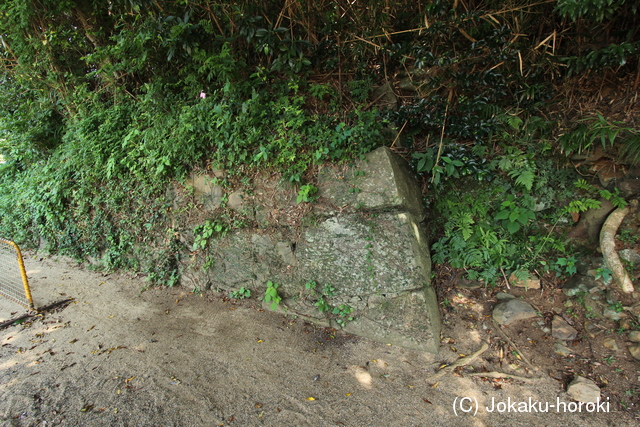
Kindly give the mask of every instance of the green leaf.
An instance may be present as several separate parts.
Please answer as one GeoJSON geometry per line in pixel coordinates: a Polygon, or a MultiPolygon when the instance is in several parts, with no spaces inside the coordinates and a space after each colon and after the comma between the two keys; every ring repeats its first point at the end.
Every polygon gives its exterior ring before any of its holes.
{"type": "Polygon", "coordinates": [[[510,213],[510,211],[508,210],[503,210],[496,215],[495,219],[498,220],[504,220],[508,218],[510,213]]]}
{"type": "Polygon", "coordinates": [[[527,221],[528,223],[529,217],[528,212],[523,212],[517,217],[517,221],[521,223],[522,225],[526,225],[527,221]]]}
{"type": "Polygon", "coordinates": [[[512,234],[516,233],[521,227],[519,223],[515,222],[510,222],[507,226],[507,230],[512,234]]]}

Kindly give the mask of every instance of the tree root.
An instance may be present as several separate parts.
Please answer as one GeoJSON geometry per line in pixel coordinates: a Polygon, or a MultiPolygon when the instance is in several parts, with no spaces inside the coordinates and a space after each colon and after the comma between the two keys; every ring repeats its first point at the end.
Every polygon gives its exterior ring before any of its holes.
{"type": "Polygon", "coordinates": [[[461,366],[465,366],[472,363],[476,359],[482,354],[487,351],[489,347],[487,343],[483,341],[481,348],[472,354],[461,358],[452,364],[441,369],[435,374],[431,376],[426,379],[427,382],[432,382],[438,379],[448,373],[461,366]]]}
{"type": "Polygon", "coordinates": [[[514,375],[495,371],[491,372],[483,372],[467,373],[466,376],[472,376],[485,377],[495,379],[512,379],[525,382],[533,382],[538,378],[531,378],[514,375]]]}
{"type": "Polygon", "coordinates": [[[619,256],[615,249],[615,236],[620,225],[624,218],[629,213],[629,207],[618,208],[609,215],[603,225],[600,234],[600,245],[605,264],[612,272],[614,283],[618,284],[623,292],[630,293],[634,291],[634,287],[629,276],[620,260],[619,256]]]}
{"type": "Polygon", "coordinates": [[[538,370],[528,359],[525,355],[502,330],[500,325],[493,319],[493,324],[497,331],[501,336],[520,356],[522,360],[527,366],[530,369],[534,372],[537,372],[538,370]]]}

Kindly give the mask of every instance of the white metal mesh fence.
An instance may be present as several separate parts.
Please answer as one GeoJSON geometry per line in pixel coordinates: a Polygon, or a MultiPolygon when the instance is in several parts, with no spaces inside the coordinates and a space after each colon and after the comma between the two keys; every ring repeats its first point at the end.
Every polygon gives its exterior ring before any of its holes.
{"type": "Polygon", "coordinates": [[[23,262],[22,255],[18,246],[13,242],[0,238],[0,295],[29,308],[33,308],[33,303],[23,262]]]}

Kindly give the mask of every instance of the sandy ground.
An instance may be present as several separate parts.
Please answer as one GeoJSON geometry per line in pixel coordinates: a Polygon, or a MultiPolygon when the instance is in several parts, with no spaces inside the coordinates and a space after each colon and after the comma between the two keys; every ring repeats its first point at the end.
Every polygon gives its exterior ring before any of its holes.
{"type": "MultiPolygon", "coordinates": [[[[45,313],[27,322],[0,330],[0,423],[4,426],[421,426],[441,425],[456,426],[575,426],[638,425],[631,414],[609,406],[609,413],[568,412],[575,407],[559,382],[542,373],[530,383],[510,380],[489,381],[464,374],[468,371],[450,372],[435,381],[427,379],[445,362],[452,363],[459,357],[444,345],[440,355],[420,353],[344,335],[329,329],[318,329],[304,321],[263,310],[258,300],[230,301],[214,291],[196,295],[183,288],[144,289],[145,283],[141,278],[90,272],[65,259],[41,259],[27,253],[25,259],[36,307],[71,297],[75,300],[68,306],[45,313]]],[[[457,351],[469,354],[481,347],[480,335],[472,331],[457,340],[457,351]]],[[[24,307],[0,298],[0,322],[26,313],[24,307]]],[[[493,349],[473,363],[480,366],[493,349]]]]}

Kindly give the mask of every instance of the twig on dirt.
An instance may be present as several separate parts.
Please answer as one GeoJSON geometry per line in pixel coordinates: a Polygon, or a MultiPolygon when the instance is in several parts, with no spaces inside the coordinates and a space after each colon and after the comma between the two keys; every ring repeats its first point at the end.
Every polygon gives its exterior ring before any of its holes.
{"type": "Polygon", "coordinates": [[[534,367],[524,354],[508,337],[501,329],[499,324],[494,320],[493,322],[496,329],[504,340],[517,352],[528,367],[535,372],[539,371],[535,366],[534,367]]]}
{"type": "Polygon", "coordinates": [[[461,366],[464,366],[470,364],[488,349],[489,347],[487,343],[483,341],[481,348],[472,354],[461,358],[452,364],[442,369],[435,374],[431,376],[426,379],[427,382],[432,382],[438,379],[448,373],[461,366]]]}
{"type": "Polygon", "coordinates": [[[0,324],[0,330],[19,322],[35,316],[39,315],[44,312],[68,303],[74,300],[72,298],[67,298],[69,299],[62,300],[37,309],[21,316],[6,321],[0,324]]]}
{"type": "Polygon", "coordinates": [[[71,302],[75,299],[73,298],[67,298],[67,299],[56,302],[40,308],[38,308],[35,310],[39,313],[53,309],[71,302]]]}
{"type": "Polygon", "coordinates": [[[506,287],[510,290],[511,289],[508,278],[507,277],[502,267],[500,267],[500,271],[501,271],[504,278],[506,287]]]}
{"type": "Polygon", "coordinates": [[[470,376],[474,376],[485,377],[495,379],[512,379],[525,382],[532,382],[537,378],[530,378],[494,371],[491,372],[485,372],[467,373],[466,375],[470,376]]]}
{"type": "Polygon", "coordinates": [[[28,318],[32,316],[31,314],[26,314],[19,317],[11,319],[0,324],[0,330],[5,328],[17,322],[19,322],[28,318]]]}

